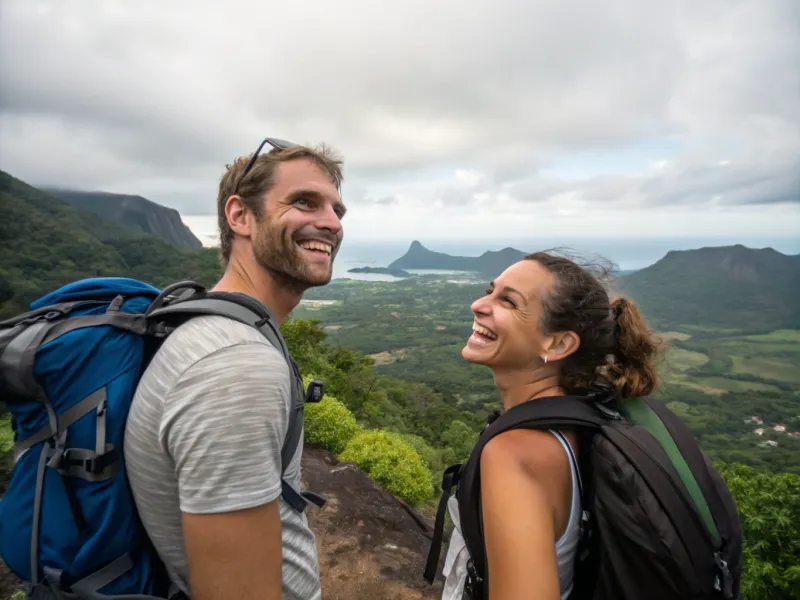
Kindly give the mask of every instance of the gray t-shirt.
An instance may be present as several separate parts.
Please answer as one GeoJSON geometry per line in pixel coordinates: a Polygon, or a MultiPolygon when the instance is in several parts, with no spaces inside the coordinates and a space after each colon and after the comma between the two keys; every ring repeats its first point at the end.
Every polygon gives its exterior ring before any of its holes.
{"type": "MultiPolygon", "coordinates": [[[[291,401],[289,369],[281,353],[253,328],[223,317],[205,316],[196,318],[178,328],[165,341],[141,379],[130,410],[126,428],[124,448],[128,476],[142,521],[175,584],[188,594],[188,571],[181,524],[181,511],[192,513],[219,513],[255,507],[281,496],[281,447],[284,440],[291,401]]],[[[279,502],[282,531],[282,596],[284,600],[315,600],[321,598],[315,540],[304,513],[297,513],[281,498],[279,502]]],[[[302,439],[285,475],[299,489],[302,439]]]]}

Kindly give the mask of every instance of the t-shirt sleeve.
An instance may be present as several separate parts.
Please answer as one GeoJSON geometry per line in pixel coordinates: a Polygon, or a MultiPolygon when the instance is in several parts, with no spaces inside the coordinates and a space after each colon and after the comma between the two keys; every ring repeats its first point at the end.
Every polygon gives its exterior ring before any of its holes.
{"type": "Polygon", "coordinates": [[[218,513],[254,507],[274,500],[281,493],[281,448],[285,437],[291,396],[288,367],[281,354],[274,348],[261,343],[241,343],[215,351],[192,365],[178,379],[166,400],[159,435],[162,444],[174,461],[181,510],[190,513],[218,513]]]}

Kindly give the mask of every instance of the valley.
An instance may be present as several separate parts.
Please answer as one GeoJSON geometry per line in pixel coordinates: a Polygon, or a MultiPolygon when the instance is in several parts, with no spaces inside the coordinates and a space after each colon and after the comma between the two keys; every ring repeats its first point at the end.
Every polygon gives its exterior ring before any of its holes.
{"type": "MultiPolygon", "coordinates": [[[[778,329],[754,333],[750,322],[737,329],[736,316],[717,315],[724,327],[707,327],[687,309],[686,323],[656,332],[663,345],[659,367],[661,384],[655,395],[664,400],[688,422],[712,457],[800,473],[800,329],[778,329]]],[[[461,350],[471,333],[472,317],[469,305],[485,291],[485,278],[475,272],[457,275],[422,275],[411,280],[384,282],[341,280],[306,293],[306,302],[293,313],[298,318],[318,320],[331,344],[363,352],[372,358],[377,372],[395,378],[422,383],[434,390],[445,402],[481,420],[500,406],[489,370],[483,367],[469,364],[461,358],[461,350]]]]}

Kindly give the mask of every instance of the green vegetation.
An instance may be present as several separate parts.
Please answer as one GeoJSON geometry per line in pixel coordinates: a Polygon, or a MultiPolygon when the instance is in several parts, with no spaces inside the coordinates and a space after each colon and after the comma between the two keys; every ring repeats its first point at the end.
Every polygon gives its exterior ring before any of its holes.
{"type": "Polygon", "coordinates": [[[397,434],[384,430],[376,430],[359,433],[348,443],[346,449],[340,456],[341,460],[354,463],[389,492],[403,499],[413,506],[418,506],[431,498],[433,491],[431,480],[431,473],[414,447],[397,434]]]}
{"type": "MultiPolygon", "coordinates": [[[[349,442],[361,430],[355,418],[346,406],[331,396],[326,395],[319,403],[306,405],[305,409],[304,430],[304,438],[306,442],[316,444],[325,448],[337,455],[343,452],[349,442]]],[[[308,380],[313,378],[306,377],[306,385],[308,380]]]]}
{"type": "Polygon", "coordinates": [[[719,469],[735,500],[738,508],[745,541],[743,551],[744,566],[742,578],[742,595],[749,600],[787,600],[800,598],[800,510],[800,476],[788,474],[778,475],[763,473],[742,465],[718,465],[719,469]]]}

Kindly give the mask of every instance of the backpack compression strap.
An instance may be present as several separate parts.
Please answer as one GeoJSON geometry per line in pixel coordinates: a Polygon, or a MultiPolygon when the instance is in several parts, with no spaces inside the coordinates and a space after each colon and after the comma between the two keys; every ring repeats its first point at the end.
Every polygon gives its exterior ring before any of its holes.
{"type": "Polygon", "coordinates": [[[504,432],[514,429],[556,429],[568,427],[596,430],[609,423],[609,419],[622,419],[619,413],[601,404],[599,397],[596,403],[576,397],[564,396],[539,399],[522,403],[508,410],[491,423],[482,433],[468,460],[461,469],[457,494],[462,534],[469,553],[467,589],[475,599],[488,596],[487,563],[483,535],[480,495],[480,458],[482,450],[491,439],[504,432]]]}
{"type": "MultiPolygon", "coordinates": [[[[231,293],[209,292],[194,296],[161,306],[147,313],[147,318],[157,327],[161,325],[172,327],[172,319],[202,315],[213,315],[227,317],[256,328],[274,347],[280,351],[288,365],[292,381],[291,390],[291,408],[289,412],[287,431],[281,453],[283,476],[294,455],[302,435],[302,420],[301,415],[304,407],[303,384],[298,370],[288,351],[273,315],[266,306],[243,294],[231,293]]],[[[282,496],[297,512],[303,512],[309,502],[319,507],[323,507],[325,500],[312,492],[302,492],[282,476],[282,496]]]]}

